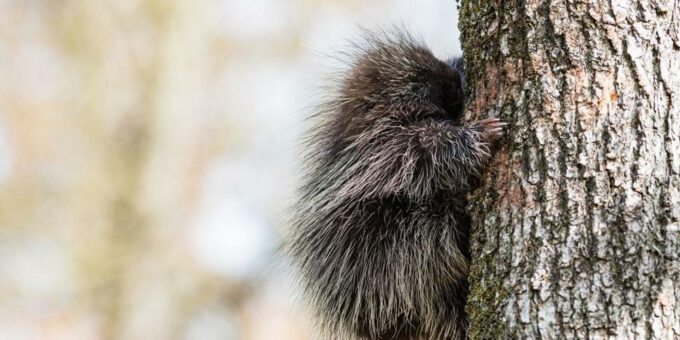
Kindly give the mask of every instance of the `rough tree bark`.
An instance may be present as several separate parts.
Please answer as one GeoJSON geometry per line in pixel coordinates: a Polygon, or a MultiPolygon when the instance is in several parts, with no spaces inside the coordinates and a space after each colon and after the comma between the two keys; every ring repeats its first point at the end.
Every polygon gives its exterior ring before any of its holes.
{"type": "Polygon", "coordinates": [[[462,0],[460,18],[468,87],[468,113],[472,119],[496,115],[510,122],[510,129],[480,189],[472,195],[470,206],[473,219],[471,289],[468,306],[471,338],[639,338],[680,339],[680,0],[637,1],[617,0],[566,1],[562,0],[462,0]]]}

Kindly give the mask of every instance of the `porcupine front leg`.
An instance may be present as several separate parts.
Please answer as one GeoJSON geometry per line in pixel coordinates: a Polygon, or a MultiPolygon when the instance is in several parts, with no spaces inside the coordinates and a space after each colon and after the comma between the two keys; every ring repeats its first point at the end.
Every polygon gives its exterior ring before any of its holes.
{"type": "Polygon", "coordinates": [[[472,175],[479,175],[487,165],[492,154],[491,149],[492,144],[501,137],[507,124],[496,118],[488,118],[464,126],[454,125],[446,121],[425,121],[412,127],[416,139],[420,147],[421,157],[432,169],[440,174],[440,178],[455,182],[459,181],[464,182],[472,175]]]}
{"type": "Polygon", "coordinates": [[[372,196],[382,196],[398,193],[419,200],[426,198],[440,190],[450,190],[456,192],[468,191],[472,186],[472,179],[479,176],[491,157],[491,145],[504,134],[505,123],[495,118],[489,118],[463,126],[455,125],[452,121],[429,119],[415,122],[405,126],[390,126],[391,131],[379,131],[376,136],[390,136],[383,138],[365,137],[370,141],[365,152],[373,160],[354,177],[355,181],[348,183],[345,192],[357,192],[368,193],[372,196]]]}

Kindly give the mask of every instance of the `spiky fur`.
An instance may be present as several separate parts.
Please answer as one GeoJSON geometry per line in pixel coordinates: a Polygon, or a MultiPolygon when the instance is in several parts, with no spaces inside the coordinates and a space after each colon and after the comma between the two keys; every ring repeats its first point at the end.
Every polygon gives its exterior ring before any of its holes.
{"type": "Polygon", "coordinates": [[[297,203],[287,250],[300,273],[302,285],[322,328],[330,338],[391,339],[459,339],[464,337],[466,325],[464,310],[467,288],[469,220],[465,210],[466,196],[491,155],[489,136],[481,124],[461,125],[463,102],[462,71],[458,60],[448,64],[438,59],[416,39],[405,33],[371,34],[358,46],[352,66],[339,83],[339,90],[321,107],[313,118],[314,124],[307,137],[306,174],[297,203]]]}

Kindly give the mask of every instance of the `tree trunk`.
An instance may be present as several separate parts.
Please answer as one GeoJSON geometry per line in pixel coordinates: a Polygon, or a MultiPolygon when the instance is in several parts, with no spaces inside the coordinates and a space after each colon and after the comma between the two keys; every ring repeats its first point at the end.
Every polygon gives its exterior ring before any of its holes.
{"type": "Polygon", "coordinates": [[[468,306],[471,338],[635,338],[680,339],[680,0],[634,1],[463,0],[461,6],[461,27],[468,87],[468,114],[473,120],[495,115],[510,122],[510,129],[482,182],[482,188],[470,196],[470,212],[473,218],[471,288],[468,306]]]}

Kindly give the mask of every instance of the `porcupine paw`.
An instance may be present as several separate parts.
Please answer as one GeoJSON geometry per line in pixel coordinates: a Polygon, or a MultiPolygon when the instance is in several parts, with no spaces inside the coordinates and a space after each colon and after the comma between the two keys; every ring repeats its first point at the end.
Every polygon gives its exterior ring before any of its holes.
{"type": "Polygon", "coordinates": [[[483,137],[487,142],[492,143],[496,141],[502,137],[505,133],[507,123],[497,118],[486,118],[475,123],[474,126],[479,129],[483,137]]]}

